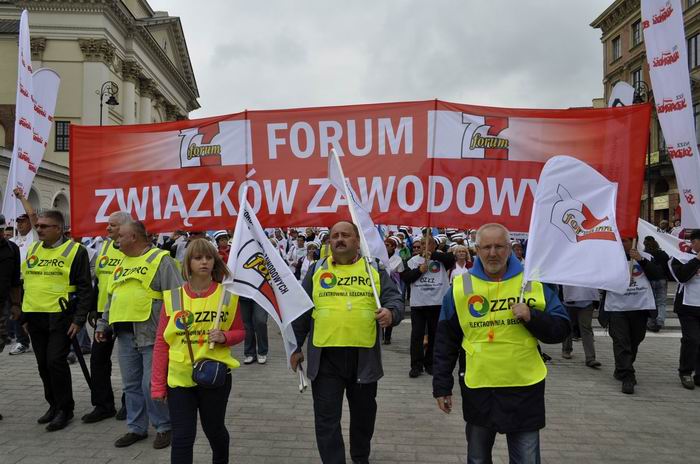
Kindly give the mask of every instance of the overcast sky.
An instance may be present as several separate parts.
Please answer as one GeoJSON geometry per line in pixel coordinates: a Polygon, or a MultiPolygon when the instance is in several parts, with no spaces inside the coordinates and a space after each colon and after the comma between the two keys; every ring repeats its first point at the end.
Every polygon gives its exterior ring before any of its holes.
{"type": "Polygon", "coordinates": [[[153,9],[166,11],[181,18],[200,94],[201,109],[191,114],[192,118],[239,112],[245,109],[267,109],[432,99],[491,106],[550,108],[589,106],[592,98],[602,97],[602,47],[599,31],[588,26],[614,0],[413,0],[361,0],[345,1],[301,0],[229,1],[149,0],[153,9]]]}

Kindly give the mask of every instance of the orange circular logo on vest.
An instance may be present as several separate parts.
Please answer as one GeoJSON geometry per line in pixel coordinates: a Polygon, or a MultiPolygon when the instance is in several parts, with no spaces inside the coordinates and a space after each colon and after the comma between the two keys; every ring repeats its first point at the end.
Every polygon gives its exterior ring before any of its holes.
{"type": "Polygon", "coordinates": [[[33,255],[31,257],[27,258],[26,263],[27,261],[27,266],[28,268],[32,268],[38,264],[39,260],[39,259],[37,256],[33,255]]]}
{"type": "Polygon", "coordinates": [[[488,301],[485,297],[478,295],[471,295],[468,300],[468,306],[470,314],[474,317],[478,318],[482,317],[488,313],[490,305],[488,301]]]}
{"type": "Polygon", "coordinates": [[[187,324],[188,328],[194,321],[194,315],[190,312],[181,310],[176,313],[174,317],[175,317],[175,324],[178,329],[184,330],[187,324]]]}

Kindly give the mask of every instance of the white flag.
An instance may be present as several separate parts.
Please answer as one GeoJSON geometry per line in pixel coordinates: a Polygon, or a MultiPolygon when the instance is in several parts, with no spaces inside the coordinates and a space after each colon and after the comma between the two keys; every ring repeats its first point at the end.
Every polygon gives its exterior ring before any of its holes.
{"type": "MultiPolygon", "coordinates": [[[[659,245],[661,249],[667,253],[670,257],[678,259],[681,263],[686,263],[691,259],[695,258],[697,254],[693,253],[689,243],[673,235],[659,231],[654,225],[640,218],[638,219],[638,242],[637,247],[640,252],[644,250],[643,240],[648,236],[652,236],[659,245]]],[[[658,263],[662,265],[666,263],[658,263]]]]}
{"type": "Polygon", "coordinates": [[[13,190],[19,186],[28,198],[33,180],[42,161],[51,130],[60,80],[59,76],[53,70],[47,69],[32,70],[28,14],[25,9],[21,14],[19,34],[18,69],[16,104],[16,114],[13,150],[2,208],[3,213],[12,225],[16,217],[24,212],[21,202],[15,197],[13,190]]]}
{"type": "Polygon", "coordinates": [[[555,156],[548,161],[542,170],[535,195],[530,224],[524,275],[524,281],[536,281],[609,290],[623,294],[628,289],[630,276],[627,261],[616,224],[615,213],[617,186],[585,163],[568,156],[555,156]]]}
{"type": "Polygon", "coordinates": [[[228,266],[232,273],[231,278],[224,282],[226,289],[240,296],[250,298],[266,310],[279,327],[281,331],[287,356],[288,366],[290,356],[297,348],[296,338],[293,331],[292,322],[305,312],[313,307],[313,303],[296,279],[274,245],[270,242],[254,212],[243,195],[229,255],[228,266]]]}
{"type": "Polygon", "coordinates": [[[684,28],[683,10],[681,0],[641,0],[641,13],[645,47],[653,93],[660,126],[666,143],[668,155],[672,162],[677,180],[682,214],[681,220],[683,228],[700,228],[700,152],[697,145],[693,103],[688,65],[689,59],[684,28]]]}
{"type": "Polygon", "coordinates": [[[379,231],[375,226],[370,216],[368,209],[360,202],[358,197],[345,177],[337,153],[332,148],[329,155],[328,176],[330,182],[347,201],[352,220],[356,224],[360,230],[360,249],[362,256],[379,259],[385,267],[388,267],[389,259],[383,239],[379,231]]]}
{"type": "Polygon", "coordinates": [[[629,84],[623,81],[619,81],[613,88],[610,96],[608,102],[608,107],[629,106],[633,104],[634,95],[635,89],[629,84]]]}

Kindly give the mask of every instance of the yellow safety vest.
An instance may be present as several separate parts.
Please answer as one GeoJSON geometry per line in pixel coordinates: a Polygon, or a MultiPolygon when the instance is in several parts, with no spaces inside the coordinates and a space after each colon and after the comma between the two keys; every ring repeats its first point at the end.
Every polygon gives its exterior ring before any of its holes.
{"type": "Polygon", "coordinates": [[[108,292],[111,296],[109,312],[109,324],[120,322],[142,322],[148,320],[151,316],[152,300],[163,300],[162,292],[153,291],[150,287],[163,257],[170,255],[167,251],[154,248],[139,257],[124,256],[121,264],[114,269],[108,292]]]}
{"type": "Polygon", "coordinates": [[[330,242],[321,245],[320,250],[320,259],[324,259],[330,257],[331,254],[330,249],[330,242]]]}
{"type": "MultiPolygon", "coordinates": [[[[486,281],[472,275],[465,274],[455,277],[453,284],[453,294],[457,315],[464,334],[462,346],[466,353],[466,373],[464,377],[465,384],[470,388],[530,386],[541,381],[546,377],[547,370],[539,352],[537,339],[513,315],[510,307],[518,301],[522,284],[522,273],[505,281],[486,281]]],[[[523,301],[532,309],[543,311],[546,305],[543,285],[538,282],[531,282],[527,285],[523,301]]]]}
{"type": "Polygon", "coordinates": [[[98,279],[98,292],[97,311],[103,312],[107,303],[109,286],[115,269],[120,265],[125,255],[118,249],[114,247],[114,240],[108,239],[104,242],[96,262],[95,273],[98,279]]]}
{"type": "Polygon", "coordinates": [[[180,294],[180,288],[163,292],[165,310],[169,320],[164,332],[164,338],[169,347],[168,377],[167,382],[170,387],[191,387],[196,385],[192,379],[192,366],[184,330],[183,318],[187,327],[195,361],[206,359],[216,360],[225,364],[231,369],[239,368],[240,364],[236,359],[232,357],[230,347],[216,343],[213,349],[209,349],[208,332],[216,326],[218,302],[223,294],[223,302],[220,329],[224,331],[229,330],[235,318],[238,304],[238,296],[224,290],[222,285],[218,284],[216,290],[206,298],[192,298],[183,290],[180,294]]]}
{"type": "Polygon", "coordinates": [[[72,240],[69,240],[55,248],[46,248],[41,241],[35,243],[32,248],[27,254],[27,258],[22,263],[21,269],[24,277],[24,295],[22,305],[22,312],[60,313],[62,310],[59,303],[59,298],[69,299],[69,294],[76,291],[76,287],[70,284],[70,273],[71,267],[80,245],[72,240]]]}
{"type": "MultiPolygon", "coordinates": [[[[323,261],[320,266],[316,266],[313,278],[313,296],[314,308],[312,314],[314,325],[313,344],[318,347],[355,347],[370,348],[375,345],[377,334],[377,323],[375,319],[376,305],[365,263],[362,259],[351,265],[335,265],[330,257],[323,261]]],[[[369,267],[374,276],[377,292],[381,292],[379,274],[375,268],[369,267]]]]}

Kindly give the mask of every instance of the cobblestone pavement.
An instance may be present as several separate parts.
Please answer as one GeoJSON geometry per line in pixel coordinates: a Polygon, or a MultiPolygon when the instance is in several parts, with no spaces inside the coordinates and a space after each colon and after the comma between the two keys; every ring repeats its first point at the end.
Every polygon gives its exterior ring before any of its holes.
{"type": "MultiPolygon", "coordinates": [[[[562,360],[559,346],[545,346],[544,351],[551,355],[547,388],[548,425],[541,435],[543,463],[695,463],[700,453],[700,388],[690,392],[681,387],[676,373],[680,336],[677,330],[648,335],[640,348],[637,364],[638,387],[634,396],[620,394],[620,384],[612,378],[612,348],[610,339],[601,331],[596,331],[598,358],[604,366],[598,371],[585,367],[580,344],[575,344],[573,360],[562,360]]],[[[0,423],[0,464],[28,464],[59,463],[84,464],[169,462],[169,450],[153,450],[151,438],[124,449],[114,448],[113,441],[126,431],[124,423],[111,419],[92,425],[81,424],[79,417],[91,409],[88,390],[78,366],[72,366],[76,404],[76,419],[63,431],[49,433],[35,421],[46,409],[33,354],[7,356],[7,349],[0,357],[0,411],[5,417],[0,423]]],[[[231,463],[318,463],[313,426],[311,392],[299,393],[296,376],[287,371],[278,330],[270,325],[271,347],[268,365],[243,366],[234,373],[234,384],[227,412],[227,422],[231,435],[231,463]]],[[[410,323],[395,328],[393,344],[384,349],[385,376],[380,383],[378,399],[379,408],[371,461],[375,463],[459,463],[465,461],[464,423],[458,397],[453,414],[448,416],[438,411],[431,394],[431,379],[427,374],[413,380],[408,377],[408,343],[410,323]]],[[[211,454],[205,437],[200,429],[195,446],[195,462],[210,462],[211,454]]],[[[507,463],[504,437],[498,436],[494,452],[495,463],[507,463]]],[[[114,385],[120,389],[119,372],[114,368],[114,385]]],[[[347,412],[345,408],[343,426],[347,444],[347,412]]],[[[233,349],[238,359],[242,359],[242,347],[238,346],[233,349]]]]}

